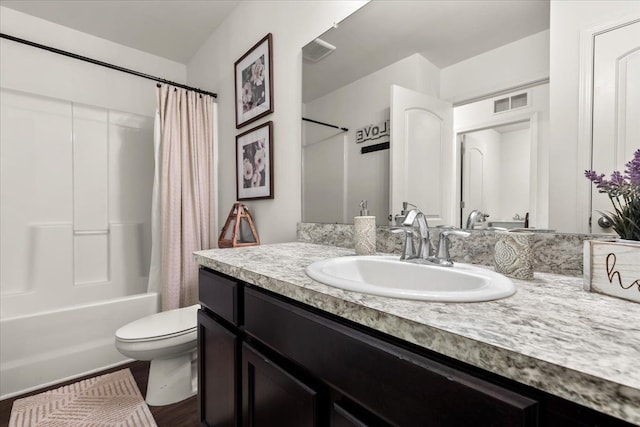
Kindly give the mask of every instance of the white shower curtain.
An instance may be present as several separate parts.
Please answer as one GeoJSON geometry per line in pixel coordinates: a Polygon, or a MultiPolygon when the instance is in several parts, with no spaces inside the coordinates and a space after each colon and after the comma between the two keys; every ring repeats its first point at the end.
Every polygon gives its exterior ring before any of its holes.
{"type": "Polygon", "coordinates": [[[156,235],[160,234],[160,245],[154,237],[149,285],[150,289],[157,285],[161,291],[162,309],[167,310],[194,304],[198,301],[198,266],[194,260],[192,252],[215,247],[215,196],[213,159],[216,106],[212,97],[162,84],[157,90],[159,125],[159,151],[156,155],[157,167],[156,181],[154,185],[154,206],[160,210],[159,222],[152,226],[156,235]]]}
{"type": "Polygon", "coordinates": [[[160,189],[161,149],[161,124],[159,111],[156,109],[154,124],[154,177],[152,195],[151,230],[152,243],[151,252],[150,266],[147,292],[161,292],[160,276],[161,274],[160,268],[161,264],[161,230],[160,213],[161,209],[160,200],[160,189]]]}

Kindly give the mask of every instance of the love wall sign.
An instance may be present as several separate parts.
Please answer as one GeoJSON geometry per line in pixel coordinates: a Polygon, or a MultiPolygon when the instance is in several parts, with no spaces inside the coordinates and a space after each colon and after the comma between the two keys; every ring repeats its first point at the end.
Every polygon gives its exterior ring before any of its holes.
{"type": "Polygon", "coordinates": [[[590,240],[584,242],[584,286],[586,290],[614,296],[636,302],[640,302],[640,243],[612,241],[611,242],[590,240]]]}

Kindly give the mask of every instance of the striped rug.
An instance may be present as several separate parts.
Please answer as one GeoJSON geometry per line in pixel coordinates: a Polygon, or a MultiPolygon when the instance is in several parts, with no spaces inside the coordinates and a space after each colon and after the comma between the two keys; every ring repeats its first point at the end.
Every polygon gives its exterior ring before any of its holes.
{"type": "Polygon", "coordinates": [[[52,390],[28,397],[16,400],[13,404],[10,420],[8,427],[153,427],[157,426],[149,409],[143,398],[129,369],[124,369],[119,371],[91,378],[52,390]]]}

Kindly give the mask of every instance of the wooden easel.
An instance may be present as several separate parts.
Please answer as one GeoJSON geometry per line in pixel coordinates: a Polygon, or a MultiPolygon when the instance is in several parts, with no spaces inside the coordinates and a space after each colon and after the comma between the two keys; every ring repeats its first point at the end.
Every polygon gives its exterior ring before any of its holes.
{"type": "Polygon", "coordinates": [[[252,218],[246,206],[241,203],[235,203],[232,208],[223,227],[219,237],[218,244],[219,248],[226,248],[251,246],[260,244],[259,238],[253,223],[252,218]]]}

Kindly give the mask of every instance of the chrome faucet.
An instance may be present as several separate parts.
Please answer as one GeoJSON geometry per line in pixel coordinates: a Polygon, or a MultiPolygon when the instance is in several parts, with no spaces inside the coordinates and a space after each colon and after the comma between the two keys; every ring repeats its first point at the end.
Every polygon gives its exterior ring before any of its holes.
{"type": "Polygon", "coordinates": [[[438,250],[434,253],[433,246],[430,237],[430,232],[426,218],[420,210],[416,208],[407,213],[401,227],[391,227],[391,233],[405,233],[405,241],[400,259],[404,260],[419,259],[440,266],[451,267],[454,263],[450,260],[448,235],[454,235],[468,237],[470,233],[463,231],[452,230],[442,231],[439,238],[438,245],[438,250]],[[414,232],[412,228],[415,222],[419,227],[420,237],[418,249],[416,252],[413,240],[414,232]]]}
{"type": "Polygon", "coordinates": [[[433,247],[430,240],[430,233],[426,218],[422,212],[416,208],[407,212],[403,220],[401,227],[391,227],[391,233],[405,233],[405,239],[400,260],[422,259],[426,260],[433,255],[433,247]],[[417,252],[413,240],[414,234],[413,225],[417,221],[420,236],[417,252]]]}
{"type": "Polygon", "coordinates": [[[489,215],[487,214],[483,214],[481,211],[477,210],[472,210],[469,215],[467,221],[466,225],[466,229],[474,229],[475,224],[478,222],[484,222],[489,215]]]}
{"type": "Polygon", "coordinates": [[[405,227],[412,227],[415,221],[417,222],[420,235],[418,250],[415,257],[426,260],[433,255],[434,250],[430,238],[430,233],[427,221],[425,215],[418,209],[416,208],[409,211],[406,215],[402,225],[405,227]]]}

